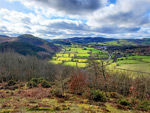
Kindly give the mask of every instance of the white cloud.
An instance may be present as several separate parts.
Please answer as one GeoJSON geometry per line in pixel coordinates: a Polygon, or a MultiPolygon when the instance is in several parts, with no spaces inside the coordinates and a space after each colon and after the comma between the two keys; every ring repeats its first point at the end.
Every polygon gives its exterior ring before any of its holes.
{"type": "MultiPolygon", "coordinates": [[[[94,36],[117,37],[123,38],[128,37],[147,37],[150,32],[150,10],[149,3],[150,5],[150,0],[119,0],[114,4],[108,4],[108,0],[31,0],[6,0],[10,2],[19,1],[32,11],[34,13],[25,14],[21,12],[12,11],[5,9],[0,9],[0,23],[1,21],[0,27],[11,33],[16,33],[20,34],[27,33],[31,33],[41,37],[59,38],[63,38],[77,36],[94,36]],[[83,19],[87,21],[88,22],[84,22],[83,19]]],[[[0,33],[3,31],[1,29],[0,33]]]]}
{"type": "Polygon", "coordinates": [[[96,26],[115,25],[123,27],[136,26],[138,26],[146,24],[150,22],[150,20],[146,15],[147,11],[150,10],[149,3],[150,5],[150,0],[118,0],[119,1],[115,4],[112,4],[107,7],[104,7],[104,8],[97,11],[96,11],[92,17],[89,17],[89,21],[88,23],[89,25],[93,25],[93,22],[95,26],[96,26]]]}

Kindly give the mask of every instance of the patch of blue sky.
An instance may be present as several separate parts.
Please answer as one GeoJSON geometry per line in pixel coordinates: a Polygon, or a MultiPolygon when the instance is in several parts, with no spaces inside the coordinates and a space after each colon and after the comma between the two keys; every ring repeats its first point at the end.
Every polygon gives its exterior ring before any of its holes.
{"type": "Polygon", "coordinates": [[[108,2],[106,6],[109,6],[111,4],[116,4],[117,0],[108,0],[108,2]]]}
{"type": "Polygon", "coordinates": [[[150,16],[150,9],[146,12],[146,16],[150,16]]]}
{"type": "Polygon", "coordinates": [[[118,1],[116,0],[110,0],[108,1],[112,4],[114,4],[118,1]]]}
{"type": "Polygon", "coordinates": [[[10,2],[9,2],[5,0],[0,0],[0,9],[3,8],[7,9],[11,11],[15,11],[24,13],[28,14],[26,13],[34,13],[35,14],[32,10],[28,9],[22,4],[18,1],[10,2]]]}

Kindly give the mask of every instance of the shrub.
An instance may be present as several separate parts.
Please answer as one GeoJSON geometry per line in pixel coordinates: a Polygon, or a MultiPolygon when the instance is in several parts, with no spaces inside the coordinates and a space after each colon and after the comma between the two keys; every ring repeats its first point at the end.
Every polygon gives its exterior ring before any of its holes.
{"type": "Polygon", "coordinates": [[[96,101],[100,101],[105,102],[106,101],[106,97],[104,92],[99,90],[91,90],[90,97],[92,100],[96,101]]]}
{"type": "Polygon", "coordinates": [[[30,81],[34,82],[38,84],[40,83],[39,78],[32,78],[30,81]]]}
{"type": "Polygon", "coordinates": [[[150,110],[150,101],[143,101],[138,105],[137,109],[139,110],[148,111],[150,110]]]}
{"type": "Polygon", "coordinates": [[[62,92],[57,88],[53,88],[55,89],[50,90],[50,94],[53,96],[60,97],[62,96],[62,92]]]}
{"type": "Polygon", "coordinates": [[[133,106],[137,106],[139,104],[139,100],[135,98],[131,97],[133,98],[130,98],[130,104],[133,106]]]}
{"type": "Polygon", "coordinates": [[[38,78],[32,78],[27,84],[27,85],[29,88],[36,87],[37,87],[40,82],[42,84],[40,85],[44,88],[47,88],[51,87],[50,83],[49,83],[42,77],[38,78]]]}
{"type": "Polygon", "coordinates": [[[80,72],[78,73],[74,73],[74,74],[70,79],[69,84],[69,88],[71,92],[77,94],[82,95],[86,89],[87,87],[86,75],[85,77],[84,74],[80,72]]]}
{"type": "Polygon", "coordinates": [[[39,79],[38,77],[39,83],[41,83],[46,80],[42,77],[40,77],[39,79]]]}
{"type": "Polygon", "coordinates": [[[36,86],[40,83],[38,78],[32,78],[27,84],[27,85],[29,88],[36,87],[38,87],[36,86]]]}
{"type": "Polygon", "coordinates": [[[16,84],[17,83],[13,80],[8,81],[8,85],[7,83],[8,86],[12,86],[16,84]]]}
{"type": "Polygon", "coordinates": [[[91,91],[87,90],[82,94],[83,97],[90,98],[90,92],[91,91]]]}
{"type": "Polygon", "coordinates": [[[42,81],[41,85],[43,88],[47,88],[51,87],[50,83],[45,80],[43,81],[42,81]]]}
{"type": "Polygon", "coordinates": [[[37,87],[37,84],[35,82],[31,81],[30,80],[27,84],[27,85],[29,88],[36,87],[37,87]]]}
{"type": "Polygon", "coordinates": [[[120,105],[129,106],[130,104],[130,103],[127,99],[123,98],[121,99],[119,99],[118,102],[120,105]]]}
{"type": "Polygon", "coordinates": [[[118,99],[122,97],[121,95],[116,92],[110,92],[110,96],[111,98],[115,98],[118,99]]]}

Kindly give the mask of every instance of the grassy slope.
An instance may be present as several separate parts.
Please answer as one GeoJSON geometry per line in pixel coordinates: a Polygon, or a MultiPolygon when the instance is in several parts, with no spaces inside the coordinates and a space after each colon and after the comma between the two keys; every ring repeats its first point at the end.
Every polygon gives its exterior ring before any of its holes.
{"type": "Polygon", "coordinates": [[[116,67],[118,68],[130,70],[137,71],[150,73],[150,63],[145,63],[147,64],[126,64],[119,66],[116,67]]]}

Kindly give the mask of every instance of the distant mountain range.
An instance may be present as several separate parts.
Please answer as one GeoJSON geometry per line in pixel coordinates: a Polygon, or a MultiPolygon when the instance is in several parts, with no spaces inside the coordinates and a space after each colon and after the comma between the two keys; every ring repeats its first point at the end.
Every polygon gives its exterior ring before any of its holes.
{"type": "Polygon", "coordinates": [[[99,42],[103,42],[112,41],[116,41],[117,39],[110,38],[96,37],[76,37],[72,38],[66,39],[77,43],[86,43],[99,42]]]}
{"type": "Polygon", "coordinates": [[[52,40],[53,43],[66,45],[70,45],[72,43],[84,44],[95,43],[101,43],[103,45],[117,46],[130,45],[149,45],[150,43],[150,38],[136,39],[119,39],[111,38],[95,37],[73,37],[75,38],[62,39],[58,39],[52,40]]]}
{"type": "Polygon", "coordinates": [[[94,37],[77,37],[65,39],[56,39],[52,40],[46,39],[42,39],[29,34],[25,34],[17,37],[11,37],[3,35],[0,35],[0,52],[9,51],[7,50],[12,50],[24,55],[33,55],[37,56],[41,58],[49,58],[57,52],[60,51],[61,47],[60,46],[64,45],[81,44],[83,45],[96,44],[110,46],[117,46],[138,45],[142,45],[149,46],[150,44],[150,38],[136,39],[116,39],[112,38],[94,37]]]}

